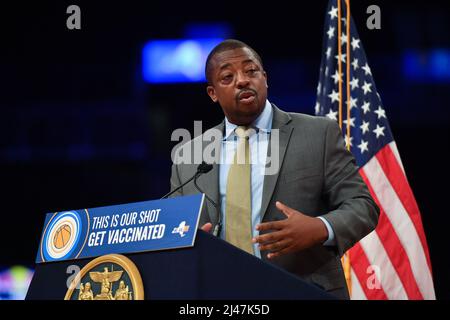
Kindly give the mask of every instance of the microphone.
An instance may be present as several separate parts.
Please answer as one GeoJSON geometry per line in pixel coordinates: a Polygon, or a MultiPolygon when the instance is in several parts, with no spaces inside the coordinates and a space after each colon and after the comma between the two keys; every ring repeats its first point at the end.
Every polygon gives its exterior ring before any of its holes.
{"type": "Polygon", "coordinates": [[[206,173],[207,173],[213,169],[213,165],[212,164],[208,164],[204,161],[198,166],[197,171],[197,172],[206,173]]]}
{"type": "Polygon", "coordinates": [[[173,190],[168,193],[162,197],[161,198],[161,199],[165,199],[183,187],[191,181],[195,179],[199,176],[210,171],[211,170],[213,166],[211,165],[209,165],[204,162],[202,162],[197,168],[197,170],[195,174],[189,179],[173,190]]]}
{"type": "MultiPolygon", "coordinates": [[[[222,222],[220,209],[219,205],[212,200],[199,186],[198,186],[197,181],[198,176],[194,177],[194,185],[197,190],[201,193],[205,194],[205,196],[210,203],[216,208],[216,212],[218,215],[218,222],[214,228],[213,233],[213,235],[217,237],[220,233],[222,226],[222,222]]],[[[198,171],[202,165],[202,170],[206,171],[204,173],[208,172],[212,170],[213,166],[204,162],[201,162],[203,163],[199,165],[199,167],[198,171]]]]}
{"type": "Polygon", "coordinates": [[[165,195],[160,199],[165,199],[183,187],[191,181],[194,180],[194,185],[197,190],[201,193],[205,194],[205,196],[211,203],[216,209],[218,216],[218,222],[215,227],[213,231],[213,236],[218,236],[220,232],[222,225],[222,221],[221,217],[220,208],[197,184],[197,178],[202,174],[210,172],[213,168],[213,164],[208,164],[203,161],[197,168],[196,173],[189,179],[176,188],[165,195]]]}

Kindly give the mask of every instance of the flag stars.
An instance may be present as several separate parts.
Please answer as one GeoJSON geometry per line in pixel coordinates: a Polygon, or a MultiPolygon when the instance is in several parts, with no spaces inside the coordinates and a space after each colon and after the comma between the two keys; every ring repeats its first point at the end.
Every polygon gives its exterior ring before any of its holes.
{"type": "Polygon", "coordinates": [[[362,154],[366,151],[368,152],[369,151],[368,148],[368,142],[363,140],[364,139],[362,139],[360,144],[357,146],[360,150],[361,154],[362,154]]]}
{"type": "Polygon", "coordinates": [[[385,110],[381,108],[383,107],[379,106],[378,105],[378,109],[373,112],[376,113],[378,117],[378,119],[383,118],[383,117],[386,118],[385,110]]]}
{"type": "MultiPolygon", "coordinates": [[[[346,54],[341,54],[341,60],[344,64],[346,61],[346,54]]],[[[336,60],[339,60],[339,55],[337,55],[335,56],[336,60]]]]}
{"type": "Polygon", "coordinates": [[[327,32],[329,40],[330,38],[331,40],[334,36],[335,27],[334,29],[334,27],[330,26],[327,32]]]}
{"type": "Polygon", "coordinates": [[[363,93],[366,94],[369,92],[372,92],[371,88],[372,84],[370,83],[366,83],[368,82],[364,81],[364,84],[361,89],[365,92],[363,93]]]}
{"type": "Polygon", "coordinates": [[[349,121],[348,120],[348,119],[342,121],[345,123],[346,127],[349,122],[350,127],[355,127],[354,120],[355,122],[355,117],[351,117],[349,121]]]}
{"type": "Polygon", "coordinates": [[[359,155],[359,161],[363,162],[376,151],[379,146],[379,142],[384,140],[390,133],[387,123],[387,116],[372,78],[372,72],[364,53],[362,42],[356,33],[343,27],[338,29],[337,25],[343,21],[342,25],[350,22],[339,14],[337,7],[329,6],[327,21],[328,25],[324,29],[325,44],[322,54],[321,80],[317,88],[317,99],[314,108],[316,114],[324,116],[336,122],[340,117],[343,132],[351,131],[353,136],[343,134],[346,148],[359,155]],[[350,91],[344,94],[339,92],[336,85],[346,80],[350,91]],[[349,112],[343,120],[337,107],[338,104],[349,112]],[[345,64],[351,72],[346,74],[345,64]],[[338,65],[343,67],[342,71],[338,69],[338,65]],[[342,47],[336,46],[337,41],[342,47]]]}
{"type": "Polygon", "coordinates": [[[337,121],[337,113],[339,112],[335,111],[332,111],[334,110],[330,109],[328,114],[326,114],[326,118],[327,117],[330,119],[337,121]]]}
{"type": "Polygon", "coordinates": [[[353,50],[357,49],[355,48],[360,48],[359,42],[360,44],[360,40],[352,37],[351,45],[353,50]]]}
{"type": "Polygon", "coordinates": [[[328,47],[326,52],[326,56],[328,60],[329,59],[331,55],[332,48],[330,47],[328,47]]]}
{"type": "Polygon", "coordinates": [[[363,120],[363,124],[360,127],[361,131],[362,129],[362,134],[364,134],[369,131],[369,125],[370,123],[363,120]]]}
{"type": "Polygon", "coordinates": [[[368,102],[364,102],[364,103],[361,107],[361,108],[364,112],[364,114],[365,114],[370,111],[370,103],[368,102]]]}
{"type": "Polygon", "coordinates": [[[338,71],[337,69],[335,73],[335,74],[331,76],[334,80],[335,85],[336,84],[340,81],[342,81],[342,76],[338,71]]]}
{"type": "Polygon", "coordinates": [[[350,97],[350,101],[345,101],[347,102],[345,103],[348,104],[348,102],[350,102],[350,110],[357,107],[356,104],[358,99],[356,98],[350,97]]]}
{"type": "Polygon", "coordinates": [[[339,102],[339,93],[337,92],[333,89],[331,94],[330,94],[327,96],[331,99],[331,103],[334,103],[335,101],[339,102]]]}
{"type": "Polygon", "coordinates": [[[381,135],[384,136],[384,131],[385,127],[380,126],[382,127],[380,127],[377,123],[376,127],[377,128],[372,131],[376,134],[376,138],[379,138],[381,135]]]}
{"type": "Polygon", "coordinates": [[[355,88],[359,88],[359,80],[356,78],[354,76],[350,82],[351,90],[354,90],[355,88]]]}
{"type": "Polygon", "coordinates": [[[368,74],[372,75],[371,72],[371,70],[366,61],[366,64],[361,68],[364,69],[365,73],[365,75],[370,75],[368,74]]]}
{"type": "Polygon", "coordinates": [[[347,43],[347,35],[344,33],[342,33],[341,36],[341,45],[345,45],[343,44],[347,43]]]}
{"type": "Polygon", "coordinates": [[[335,16],[337,19],[338,15],[338,8],[332,6],[331,10],[327,13],[329,14],[331,19],[333,20],[335,16]]]}
{"type": "Polygon", "coordinates": [[[317,101],[315,105],[315,113],[316,115],[320,113],[320,103],[317,101]]]}
{"type": "Polygon", "coordinates": [[[353,142],[352,144],[353,138],[354,137],[350,137],[346,135],[345,138],[345,146],[348,148],[350,144],[350,147],[353,147],[353,142]]]}

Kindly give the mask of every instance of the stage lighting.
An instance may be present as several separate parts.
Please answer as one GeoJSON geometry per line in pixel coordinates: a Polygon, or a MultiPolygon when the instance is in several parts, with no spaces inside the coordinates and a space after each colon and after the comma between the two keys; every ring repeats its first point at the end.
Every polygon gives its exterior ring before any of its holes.
{"type": "Polygon", "coordinates": [[[149,83],[176,83],[201,82],[205,81],[204,69],[207,56],[214,46],[215,46],[224,39],[219,38],[204,38],[200,39],[168,40],[156,40],[148,42],[143,48],[142,57],[142,68],[144,80],[149,83]]]}
{"type": "Polygon", "coordinates": [[[417,82],[428,82],[432,83],[441,82],[450,82],[450,49],[440,49],[436,48],[428,51],[419,51],[413,50],[405,52],[403,59],[403,72],[406,79],[417,82]]]}

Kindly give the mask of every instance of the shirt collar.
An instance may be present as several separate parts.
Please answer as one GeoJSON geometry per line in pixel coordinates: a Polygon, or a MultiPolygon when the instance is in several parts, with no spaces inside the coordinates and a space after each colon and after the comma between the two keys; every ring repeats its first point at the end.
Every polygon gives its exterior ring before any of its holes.
{"type": "MultiPolygon", "coordinates": [[[[271,131],[272,122],[273,116],[273,112],[271,103],[267,99],[264,108],[262,112],[254,122],[251,127],[257,128],[260,131],[267,133],[271,131]]],[[[223,139],[226,140],[232,135],[234,135],[234,131],[238,125],[232,124],[225,116],[225,135],[223,139]]]]}

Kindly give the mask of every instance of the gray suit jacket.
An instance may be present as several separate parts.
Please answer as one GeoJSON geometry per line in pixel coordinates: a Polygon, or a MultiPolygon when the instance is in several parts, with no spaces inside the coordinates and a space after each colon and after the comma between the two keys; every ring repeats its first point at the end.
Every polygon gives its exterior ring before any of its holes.
{"type": "MultiPolygon", "coordinates": [[[[378,221],[379,211],[359,173],[352,155],[346,150],[340,129],[336,122],[322,117],[315,117],[302,114],[284,112],[273,105],[273,118],[272,129],[279,129],[279,169],[276,175],[265,175],[261,210],[262,222],[286,219],[285,215],[276,209],[274,201],[280,201],[290,207],[310,216],[323,216],[332,226],[335,236],[336,246],[326,246],[320,245],[301,251],[279,257],[273,260],[267,260],[267,252],[261,252],[262,259],[275,264],[309,282],[315,284],[340,298],[348,299],[348,292],[340,258],[352,246],[376,227],[378,221]]],[[[219,164],[215,163],[211,172],[198,177],[198,185],[214,202],[219,203],[219,164]]],[[[174,164],[172,168],[171,185],[172,190],[195,174],[198,164],[174,164]]],[[[218,212],[210,202],[206,201],[200,220],[200,226],[207,222],[218,223],[218,212]]],[[[183,195],[199,193],[193,184],[189,183],[174,195],[183,195]]],[[[190,148],[199,143],[205,148],[208,143],[199,136],[185,145],[190,148]]],[[[214,128],[223,132],[224,126],[223,122],[214,128]]],[[[272,136],[269,143],[269,155],[271,150],[272,136]]]]}

